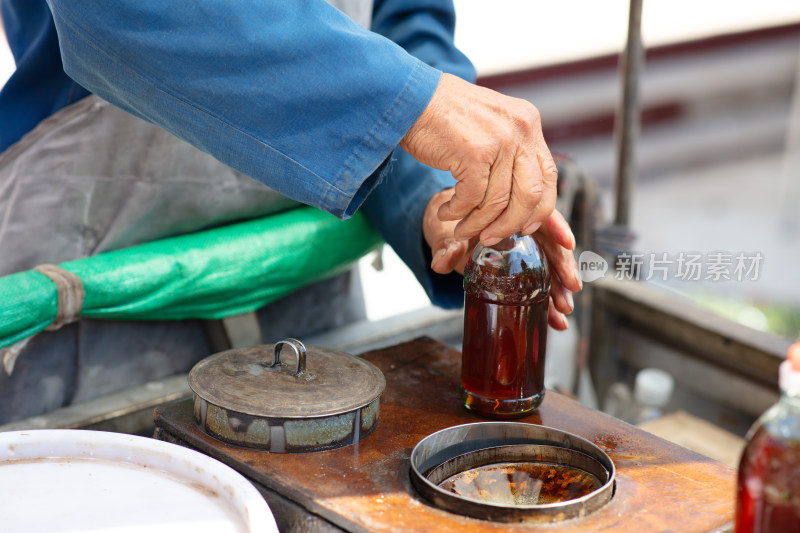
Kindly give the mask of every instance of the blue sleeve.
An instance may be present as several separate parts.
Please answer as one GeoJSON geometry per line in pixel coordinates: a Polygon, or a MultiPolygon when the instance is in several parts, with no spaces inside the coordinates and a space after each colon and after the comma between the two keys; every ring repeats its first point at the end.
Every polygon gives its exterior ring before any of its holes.
{"type": "Polygon", "coordinates": [[[160,126],[234,168],[299,201],[346,219],[358,208],[375,185],[392,151],[426,106],[437,86],[441,72],[407,53],[402,47],[375,33],[364,30],[323,0],[264,1],[258,0],[199,0],[177,3],[160,0],[120,0],[91,2],[47,0],[56,23],[65,71],[82,86],[123,109],[160,126]]]}
{"type": "MultiPolygon", "coordinates": [[[[455,182],[450,173],[437,170],[419,163],[401,148],[397,148],[387,173],[364,204],[364,211],[388,243],[409,267],[434,304],[444,308],[456,308],[463,305],[462,276],[454,273],[442,276],[430,269],[431,256],[422,234],[422,215],[429,199],[438,191],[454,186],[455,182]]],[[[375,2],[372,29],[399,44],[411,54],[438,69],[474,82],[475,72],[471,63],[453,44],[455,17],[452,0],[380,0],[375,2]]]]}
{"type": "Polygon", "coordinates": [[[468,58],[454,46],[455,12],[452,0],[375,0],[371,30],[398,44],[410,54],[437,69],[460,77],[471,82],[475,81],[475,70],[468,58]]]}

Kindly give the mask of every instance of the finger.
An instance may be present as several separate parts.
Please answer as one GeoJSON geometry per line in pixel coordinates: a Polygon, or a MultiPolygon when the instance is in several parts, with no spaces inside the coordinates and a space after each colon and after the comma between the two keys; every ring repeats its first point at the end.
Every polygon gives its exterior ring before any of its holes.
{"type": "Polygon", "coordinates": [[[569,225],[561,213],[557,210],[553,210],[551,214],[542,224],[540,233],[546,233],[556,241],[561,246],[570,250],[574,250],[576,246],[575,237],[569,225]]]}
{"type": "Polygon", "coordinates": [[[561,331],[567,330],[568,326],[567,320],[565,316],[557,310],[555,309],[551,298],[549,303],[548,318],[548,323],[552,328],[561,331]]]}
{"type": "Polygon", "coordinates": [[[478,238],[473,238],[468,241],[466,249],[466,253],[463,254],[455,263],[453,270],[459,274],[464,275],[468,261],[469,261],[478,243],[478,238]]]}
{"type": "Polygon", "coordinates": [[[528,222],[523,227],[522,234],[530,234],[536,231],[541,224],[552,212],[556,204],[558,174],[557,167],[548,146],[545,141],[541,127],[541,121],[537,111],[536,118],[537,122],[533,130],[533,150],[536,156],[539,171],[541,176],[542,192],[540,201],[529,214],[528,222]]]}
{"type": "Polygon", "coordinates": [[[459,265],[462,275],[467,261],[470,249],[468,240],[446,239],[444,246],[434,257],[431,266],[434,271],[440,274],[447,274],[455,270],[458,271],[459,265]]]}
{"type": "Polygon", "coordinates": [[[574,302],[572,292],[564,287],[556,275],[552,276],[550,295],[554,306],[557,310],[566,315],[570,314],[574,309],[574,302]]]}
{"type": "MultiPolygon", "coordinates": [[[[483,202],[458,223],[455,230],[455,237],[460,238],[468,238],[479,235],[483,229],[488,226],[507,208],[511,193],[512,175],[514,160],[514,154],[509,151],[503,151],[498,155],[493,164],[490,173],[485,196],[483,202]]],[[[495,244],[502,238],[496,238],[492,241],[482,241],[486,246],[495,244]]]]}
{"type": "Polygon", "coordinates": [[[446,201],[452,198],[455,192],[453,188],[438,191],[429,201],[423,214],[423,234],[426,242],[430,246],[432,253],[431,269],[443,275],[453,271],[463,274],[467,262],[472,251],[477,243],[477,240],[467,241],[461,241],[453,237],[453,232],[456,224],[452,221],[442,221],[437,214],[439,207],[446,201]]]}
{"type": "Polygon", "coordinates": [[[521,233],[522,228],[530,225],[530,217],[540,203],[544,192],[543,186],[544,184],[537,160],[532,152],[520,148],[515,155],[511,183],[511,192],[507,208],[494,221],[481,232],[480,236],[482,242],[487,243],[499,240],[515,233],[521,233]]]}
{"type": "Polygon", "coordinates": [[[486,194],[486,188],[488,181],[489,171],[487,167],[486,174],[487,178],[481,178],[478,174],[468,177],[463,178],[456,182],[454,189],[454,195],[446,202],[440,206],[437,214],[441,221],[449,221],[460,220],[466,216],[483,202],[486,194]]]}
{"type": "Polygon", "coordinates": [[[554,191],[557,183],[557,179],[558,173],[557,166],[546,142],[541,127],[535,130],[535,136],[534,145],[542,175],[545,182],[554,187],[554,191]]]}
{"type": "Polygon", "coordinates": [[[572,251],[558,244],[552,236],[547,231],[543,226],[536,235],[537,241],[543,249],[548,260],[549,265],[555,275],[557,275],[562,285],[571,291],[576,292],[580,291],[582,287],[582,282],[578,273],[577,264],[572,251]]]}
{"type": "Polygon", "coordinates": [[[538,230],[544,222],[552,213],[555,207],[557,195],[556,184],[546,179],[542,179],[542,191],[539,203],[532,209],[528,212],[528,221],[523,225],[522,234],[531,234],[538,230]]]}

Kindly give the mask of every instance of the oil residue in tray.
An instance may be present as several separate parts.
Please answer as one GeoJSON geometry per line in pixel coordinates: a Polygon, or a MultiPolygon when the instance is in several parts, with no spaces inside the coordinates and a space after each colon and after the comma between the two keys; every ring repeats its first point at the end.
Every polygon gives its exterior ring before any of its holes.
{"type": "Polygon", "coordinates": [[[446,479],[439,484],[440,488],[466,498],[483,502],[509,506],[537,505],[567,501],[584,496],[598,489],[602,484],[596,476],[578,468],[551,463],[527,462],[502,462],[478,467],[458,473],[446,479]]]}

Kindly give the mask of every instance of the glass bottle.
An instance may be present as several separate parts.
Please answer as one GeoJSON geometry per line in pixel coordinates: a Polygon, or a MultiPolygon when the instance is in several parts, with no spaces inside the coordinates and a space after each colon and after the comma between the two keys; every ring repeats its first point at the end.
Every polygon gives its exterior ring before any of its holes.
{"type": "Polygon", "coordinates": [[[644,368],[636,374],[632,404],[630,406],[631,413],[628,421],[632,424],[636,425],[660,418],[663,414],[663,409],[670,401],[674,388],[674,378],[667,372],[657,368],[644,368]]]}
{"type": "Polygon", "coordinates": [[[462,397],[466,408],[483,416],[494,418],[511,418],[521,416],[537,408],[544,397],[544,371],[550,285],[550,275],[543,250],[532,237],[514,235],[490,247],[477,244],[467,265],[464,278],[465,300],[465,319],[462,352],[462,370],[461,379],[462,397]]]}
{"type": "Polygon", "coordinates": [[[781,399],[760,417],[748,433],[746,446],[739,465],[737,489],[736,524],[735,533],[779,533],[800,531],[800,342],[790,347],[790,354],[797,354],[781,364],[779,377],[781,392],[781,399]]]}

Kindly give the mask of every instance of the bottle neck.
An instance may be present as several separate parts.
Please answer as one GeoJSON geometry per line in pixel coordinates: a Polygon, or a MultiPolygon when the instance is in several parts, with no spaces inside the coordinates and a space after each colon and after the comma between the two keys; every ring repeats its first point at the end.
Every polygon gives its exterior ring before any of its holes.
{"type": "Polygon", "coordinates": [[[789,403],[794,406],[800,408],[800,389],[793,389],[789,390],[783,389],[781,391],[781,401],[789,403]]]}

